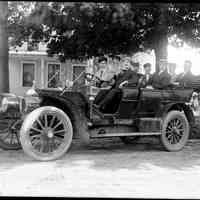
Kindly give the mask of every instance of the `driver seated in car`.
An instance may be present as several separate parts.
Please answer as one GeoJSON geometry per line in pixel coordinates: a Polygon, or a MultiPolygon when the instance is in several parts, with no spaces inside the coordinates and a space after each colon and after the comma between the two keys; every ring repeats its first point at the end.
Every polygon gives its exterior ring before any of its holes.
{"type": "Polygon", "coordinates": [[[108,65],[108,61],[106,57],[100,57],[98,60],[98,69],[96,73],[95,72],[95,76],[101,80],[102,81],[99,81],[95,84],[99,87],[104,87],[109,86],[111,78],[113,77],[113,74],[110,73],[110,66],[108,65]]]}
{"type": "Polygon", "coordinates": [[[103,99],[106,94],[107,94],[108,90],[106,90],[106,88],[111,87],[113,84],[114,83],[113,76],[112,77],[108,77],[107,75],[109,67],[108,66],[108,61],[106,57],[100,57],[98,60],[98,69],[96,73],[95,72],[95,76],[99,78],[99,80],[100,81],[96,82],[96,86],[100,88],[105,88],[101,90],[100,91],[97,95],[94,101],[94,105],[98,105],[101,100],[103,99]]]}
{"type": "Polygon", "coordinates": [[[131,70],[131,64],[129,59],[127,58],[125,58],[123,63],[121,67],[120,68],[120,73],[112,78],[112,88],[99,98],[98,94],[94,102],[95,103],[95,107],[99,108],[101,111],[106,112],[110,109],[107,108],[114,107],[117,105],[121,98],[121,89],[126,85],[137,85],[140,77],[138,73],[135,71],[131,70]]]}

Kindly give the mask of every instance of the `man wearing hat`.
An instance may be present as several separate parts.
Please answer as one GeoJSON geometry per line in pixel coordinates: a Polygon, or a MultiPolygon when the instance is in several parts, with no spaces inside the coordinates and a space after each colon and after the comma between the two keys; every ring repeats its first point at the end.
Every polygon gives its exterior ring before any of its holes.
{"type": "Polygon", "coordinates": [[[123,86],[128,85],[137,85],[138,81],[139,81],[139,77],[137,73],[131,70],[130,61],[127,59],[125,59],[122,66],[120,68],[120,72],[119,74],[114,76],[113,79],[114,80],[113,83],[112,87],[106,95],[100,102],[98,105],[99,108],[104,112],[112,112],[116,110],[119,102],[121,98],[121,90],[123,86]]]}
{"type": "Polygon", "coordinates": [[[139,87],[145,88],[146,87],[150,85],[152,85],[152,79],[151,68],[151,64],[149,63],[145,63],[143,66],[145,74],[144,72],[144,75],[141,77],[139,87]]]}
{"type": "Polygon", "coordinates": [[[171,77],[169,73],[168,72],[167,65],[167,61],[163,59],[161,61],[160,59],[159,72],[155,72],[152,77],[152,86],[156,89],[166,89],[170,87],[171,83],[171,77]]]}
{"type": "MultiPolygon", "coordinates": [[[[102,56],[103,57],[99,57],[98,62],[98,69],[96,73],[94,74],[103,81],[106,81],[106,75],[108,70],[107,59],[106,57],[102,56]]],[[[103,82],[99,83],[100,84],[103,82]]]]}
{"type": "Polygon", "coordinates": [[[184,65],[184,72],[177,76],[176,81],[176,82],[180,82],[180,84],[184,86],[191,83],[194,79],[194,76],[191,71],[192,66],[192,62],[189,60],[185,60],[184,65]]]}
{"type": "MultiPolygon", "coordinates": [[[[110,82],[112,83],[112,80],[109,80],[105,79],[105,77],[107,74],[108,70],[107,61],[108,61],[106,57],[103,56],[99,57],[98,62],[98,66],[99,70],[94,74],[102,81],[96,83],[97,87],[105,87],[105,85],[107,85],[107,87],[110,82]]],[[[106,90],[101,90],[96,97],[94,101],[94,104],[99,104],[100,101],[104,98],[108,91],[106,90]]]]}

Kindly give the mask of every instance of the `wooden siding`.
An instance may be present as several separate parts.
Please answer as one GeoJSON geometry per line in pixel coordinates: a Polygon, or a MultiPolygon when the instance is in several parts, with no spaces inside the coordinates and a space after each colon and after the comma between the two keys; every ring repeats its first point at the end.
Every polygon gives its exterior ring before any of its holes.
{"type": "Polygon", "coordinates": [[[48,73],[48,63],[57,63],[61,64],[61,74],[60,78],[64,85],[64,83],[66,79],[72,80],[73,76],[73,65],[87,65],[87,61],[81,62],[73,60],[68,60],[64,63],[60,63],[58,59],[45,56],[46,55],[30,55],[10,54],[9,57],[9,76],[10,88],[10,92],[15,94],[24,96],[26,92],[31,87],[22,87],[22,63],[25,62],[33,62],[36,64],[35,69],[35,79],[37,87],[42,88],[42,74],[43,74],[45,88],[47,87],[48,73]],[[44,73],[42,73],[42,66],[41,68],[42,60],[43,58],[44,60],[44,73]]]}

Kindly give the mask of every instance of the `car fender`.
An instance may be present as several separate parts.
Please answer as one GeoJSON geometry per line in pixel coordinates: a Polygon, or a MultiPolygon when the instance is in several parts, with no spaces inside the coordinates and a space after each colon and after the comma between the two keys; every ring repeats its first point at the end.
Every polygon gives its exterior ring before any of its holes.
{"type": "Polygon", "coordinates": [[[76,104],[71,100],[63,96],[52,96],[44,95],[46,96],[42,96],[42,101],[40,104],[40,106],[44,106],[49,105],[57,107],[63,110],[70,118],[72,122],[74,134],[74,138],[80,138],[82,143],[88,143],[89,141],[89,134],[87,130],[87,120],[86,115],[84,110],[85,109],[80,106],[76,104]]]}
{"type": "Polygon", "coordinates": [[[161,106],[161,108],[157,111],[156,116],[161,118],[163,119],[169,111],[174,110],[183,110],[187,118],[189,123],[191,124],[189,125],[193,125],[195,122],[195,118],[192,110],[190,106],[184,103],[171,103],[161,106]]]}

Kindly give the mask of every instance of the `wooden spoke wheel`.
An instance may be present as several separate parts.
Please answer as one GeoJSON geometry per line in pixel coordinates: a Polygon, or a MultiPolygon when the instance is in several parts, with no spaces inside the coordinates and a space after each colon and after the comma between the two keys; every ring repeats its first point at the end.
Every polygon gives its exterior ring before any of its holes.
{"type": "Polygon", "coordinates": [[[5,150],[17,150],[21,149],[21,144],[19,138],[19,131],[21,127],[22,121],[21,119],[1,119],[0,122],[0,147],[5,150]]]}
{"type": "Polygon", "coordinates": [[[163,124],[162,130],[161,141],[163,145],[167,151],[178,151],[182,149],[184,147],[188,140],[189,136],[189,124],[187,119],[184,113],[179,111],[170,111],[166,116],[164,119],[163,124]]]}
{"type": "Polygon", "coordinates": [[[39,108],[38,108],[31,112],[25,119],[22,125],[20,132],[20,139],[22,147],[25,153],[37,160],[43,161],[47,161],[56,159],[62,156],[67,151],[70,146],[72,141],[73,131],[71,122],[68,116],[61,110],[55,107],[51,106],[44,106],[39,108]]]}

